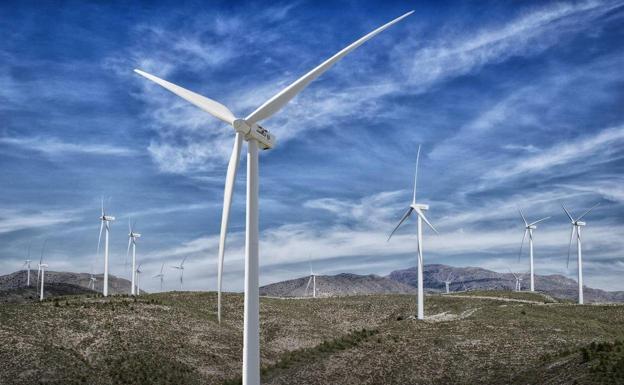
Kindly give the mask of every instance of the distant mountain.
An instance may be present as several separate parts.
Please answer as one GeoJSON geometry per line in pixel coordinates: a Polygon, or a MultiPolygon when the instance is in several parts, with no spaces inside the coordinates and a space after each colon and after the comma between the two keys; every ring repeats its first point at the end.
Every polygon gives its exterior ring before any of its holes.
{"type": "MultiPolygon", "coordinates": [[[[65,284],[74,285],[88,290],[90,274],[86,273],[60,272],[49,271],[45,271],[45,287],[47,288],[48,284],[65,284]]],[[[14,289],[26,287],[27,277],[27,270],[21,270],[10,274],[0,276],[0,290],[14,289]]],[[[109,274],[109,294],[129,294],[131,282],[126,279],[120,278],[109,274]]],[[[103,278],[102,274],[93,275],[97,279],[95,287],[95,292],[102,292],[102,286],[103,278]]],[[[30,272],[31,275],[30,280],[31,286],[36,286],[37,270],[35,269],[30,272]]]]}
{"type": "MultiPolygon", "coordinates": [[[[429,292],[441,292],[445,290],[444,281],[451,275],[452,282],[450,286],[451,291],[468,290],[512,290],[515,284],[515,279],[511,273],[499,273],[478,267],[454,267],[440,264],[424,265],[424,287],[429,292]]],[[[535,290],[545,293],[557,298],[575,300],[578,295],[578,287],[577,282],[562,275],[535,275],[535,290]]],[[[586,302],[624,302],[624,291],[611,292],[585,287],[584,296],[586,302]]],[[[414,267],[402,270],[394,271],[387,276],[391,279],[415,287],[417,283],[417,269],[414,267]]],[[[529,275],[524,274],[522,284],[523,290],[527,290],[529,283],[529,275]]]]}
{"type": "MultiPolygon", "coordinates": [[[[332,276],[324,275],[320,275],[316,276],[316,286],[317,296],[327,297],[330,296],[341,296],[362,294],[409,293],[415,292],[414,288],[408,285],[388,278],[375,275],[362,275],[344,273],[332,276]]],[[[279,282],[260,287],[260,294],[265,296],[288,297],[302,297],[306,295],[305,290],[310,276],[279,282]]],[[[312,296],[312,285],[310,284],[307,295],[312,296]]]]}

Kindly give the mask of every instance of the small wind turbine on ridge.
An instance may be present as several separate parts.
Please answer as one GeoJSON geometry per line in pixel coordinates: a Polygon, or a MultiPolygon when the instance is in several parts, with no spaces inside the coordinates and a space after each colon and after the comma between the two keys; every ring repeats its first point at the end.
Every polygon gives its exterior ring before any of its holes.
{"type": "Polygon", "coordinates": [[[97,254],[99,254],[102,232],[104,228],[106,229],[105,234],[104,262],[103,290],[103,296],[108,296],[108,284],[109,262],[109,239],[110,225],[109,223],[115,220],[115,217],[106,215],[104,208],[104,201],[102,197],[101,204],[101,214],[100,218],[101,223],[98,241],[97,254]]]}
{"type": "Polygon", "coordinates": [[[534,276],[534,270],[533,247],[533,231],[537,228],[537,224],[550,218],[550,216],[540,219],[531,223],[528,223],[520,207],[518,210],[523,221],[525,226],[525,229],[521,244],[518,260],[520,260],[521,255],[524,242],[528,233],[529,241],[529,248],[530,282],[530,291],[533,292],[535,291],[534,276]]]}

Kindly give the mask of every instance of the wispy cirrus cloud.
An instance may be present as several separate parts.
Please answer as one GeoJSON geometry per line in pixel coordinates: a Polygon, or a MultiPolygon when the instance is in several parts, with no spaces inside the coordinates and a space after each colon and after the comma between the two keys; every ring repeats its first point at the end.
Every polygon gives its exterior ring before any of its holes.
{"type": "Polygon", "coordinates": [[[27,150],[39,152],[49,156],[57,156],[77,154],[103,155],[118,156],[129,156],[134,155],[138,152],[133,149],[105,144],[73,143],[65,142],[53,137],[0,137],[0,144],[15,146],[27,150]]]}
{"type": "Polygon", "coordinates": [[[0,234],[9,233],[21,230],[39,228],[72,222],[78,220],[77,211],[73,210],[60,210],[38,211],[23,209],[6,209],[0,209],[0,234]]]}

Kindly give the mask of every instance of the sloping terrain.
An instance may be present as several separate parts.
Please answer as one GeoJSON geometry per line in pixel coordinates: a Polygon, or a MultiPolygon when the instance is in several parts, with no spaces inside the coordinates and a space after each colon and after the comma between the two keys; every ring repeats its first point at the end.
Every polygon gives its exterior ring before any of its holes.
{"type": "MultiPolygon", "coordinates": [[[[89,289],[90,274],[86,273],[60,272],[52,271],[45,271],[45,286],[49,283],[58,283],[74,285],[89,289]]],[[[0,290],[12,289],[26,287],[27,279],[27,270],[21,270],[10,274],[0,276],[0,290]]],[[[129,280],[109,274],[109,294],[128,294],[130,289],[131,284],[129,280]]],[[[98,274],[93,276],[97,279],[95,287],[95,291],[100,292],[102,291],[103,274],[98,274]]],[[[30,280],[31,286],[36,286],[37,274],[36,268],[30,272],[30,280]]]]}
{"type": "MultiPolygon", "coordinates": [[[[333,296],[356,295],[381,294],[404,294],[416,292],[414,288],[408,285],[392,280],[388,278],[375,275],[361,275],[345,273],[332,276],[322,275],[316,276],[316,295],[324,297],[333,296]]],[[[312,296],[313,289],[311,283],[306,294],[306,289],[309,280],[309,276],[280,282],[260,287],[260,293],[265,296],[288,297],[297,297],[312,296]]]]}
{"type": "MultiPolygon", "coordinates": [[[[605,374],[592,368],[599,367],[603,348],[594,348],[584,362],[581,349],[624,341],[624,305],[577,305],[558,302],[542,295],[489,291],[486,296],[466,293],[456,296],[430,295],[426,298],[426,321],[413,320],[414,295],[382,295],[297,299],[261,298],[261,350],[264,384],[502,384],[542,384],[541,375],[549,365],[562,365],[577,376],[580,384],[592,384],[605,374]]],[[[180,293],[147,294],[138,298],[77,296],[42,303],[4,304],[0,312],[0,384],[238,384],[241,365],[243,296],[239,294],[225,294],[224,322],[220,327],[215,320],[216,295],[212,293],[180,293]]],[[[619,358],[614,348],[613,360],[603,358],[605,368],[619,358]]],[[[552,375],[553,384],[569,383],[552,375]]],[[[609,378],[624,379],[605,370],[609,378]]]]}
{"type": "MultiPolygon", "coordinates": [[[[450,286],[451,291],[480,290],[513,290],[515,279],[511,273],[499,273],[478,267],[455,267],[439,264],[424,265],[424,286],[427,291],[434,292],[441,292],[445,290],[445,280],[451,275],[452,282],[450,286]]],[[[578,293],[578,287],[577,282],[561,275],[541,275],[535,274],[535,286],[536,290],[558,298],[576,300],[578,293]]],[[[624,291],[611,292],[585,287],[584,292],[584,298],[586,302],[624,302],[624,291]]],[[[417,271],[414,267],[406,269],[394,271],[387,276],[391,279],[415,287],[417,283],[417,271]]],[[[523,290],[527,290],[529,283],[529,276],[525,274],[522,284],[523,290]]]]}
{"type": "MultiPolygon", "coordinates": [[[[22,303],[32,301],[38,301],[40,297],[40,293],[34,285],[29,287],[21,287],[4,290],[0,290],[0,303],[22,303]]],[[[58,297],[70,295],[87,294],[97,294],[97,292],[91,290],[80,286],[64,283],[52,283],[44,285],[44,298],[58,297]]]]}

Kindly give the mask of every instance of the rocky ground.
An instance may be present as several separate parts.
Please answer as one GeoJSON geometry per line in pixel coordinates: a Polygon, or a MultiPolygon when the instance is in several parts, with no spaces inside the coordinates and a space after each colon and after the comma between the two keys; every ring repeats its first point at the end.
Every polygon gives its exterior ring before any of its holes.
{"type": "MultiPolygon", "coordinates": [[[[261,347],[264,384],[544,384],[569,384],[576,380],[579,384],[622,383],[624,376],[618,369],[624,355],[620,341],[624,340],[624,305],[576,305],[529,293],[481,292],[453,296],[433,295],[427,297],[425,322],[413,319],[415,303],[413,295],[380,295],[306,299],[263,298],[261,302],[261,347]]],[[[41,303],[3,304],[0,309],[0,384],[236,384],[239,380],[242,345],[242,294],[225,295],[224,321],[220,327],[215,318],[216,294],[176,292],[141,296],[136,299],[122,296],[104,298],[94,295],[59,297],[41,303]]]]}

